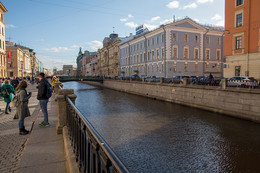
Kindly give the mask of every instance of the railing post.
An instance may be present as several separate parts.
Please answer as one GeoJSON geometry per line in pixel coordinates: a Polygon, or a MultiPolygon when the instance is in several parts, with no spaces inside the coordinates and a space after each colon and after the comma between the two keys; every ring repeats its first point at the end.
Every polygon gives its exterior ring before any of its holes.
{"type": "Polygon", "coordinates": [[[63,128],[66,124],[67,120],[67,114],[66,97],[67,95],[75,104],[76,97],[78,97],[74,94],[74,90],[72,89],[60,89],[59,88],[58,93],[55,97],[55,101],[57,102],[58,106],[58,122],[56,126],[56,130],[57,134],[62,134],[63,128]]]}
{"type": "Polygon", "coordinates": [[[188,80],[189,79],[185,78],[183,80],[183,86],[187,86],[188,84],[188,80]]]}
{"type": "Polygon", "coordinates": [[[164,81],[164,78],[162,76],[160,79],[160,83],[161,85],[164,81]]]}
{"type": "Polygon", "coordinates": [[[222,89],[226,89],[227,85],[227,79],[223,79],[221,80],[222,88],[222,89]]]}
{"type": "Polygon", "coordinates": [[[57,94],[58,94],[58,90],[60,89],[60,86],[63,86],[61,82],[57,81],[54,86],[54,93],[57,94]]]}

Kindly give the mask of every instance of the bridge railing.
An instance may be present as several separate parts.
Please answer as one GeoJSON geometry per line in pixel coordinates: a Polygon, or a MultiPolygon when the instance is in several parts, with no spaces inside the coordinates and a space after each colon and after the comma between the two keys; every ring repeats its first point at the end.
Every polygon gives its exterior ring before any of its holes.
{"type": "Polygon", "coordinates": [[[94,128],[84,115],[81,114],[81,113],[73,103],[69,97],[66,97],[67,105],[67,124],[69,135],[71,141],[71,145],[76,156],[76,160],[78,163],[80,172],[95,173],[128,173],[129,171],[119,159],[109,146],[101,136],[94,128]]]}

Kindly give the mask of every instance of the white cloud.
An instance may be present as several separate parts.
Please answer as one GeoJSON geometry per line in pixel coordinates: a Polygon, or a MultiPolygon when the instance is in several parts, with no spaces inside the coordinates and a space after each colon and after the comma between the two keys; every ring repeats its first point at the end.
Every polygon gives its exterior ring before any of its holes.
{"type": "Polygon", "coordinates": [[[216,15],[211,18],[213,20],[218,20],[216,21],[223,19],[221,18],[223,17],[218,14],[214,14],[216,15]]]}
{"type": "Polygon", "coordinates": [[[199,23],[199,19],[194,19],[195,22],[199,23]]]}
{"type": "Polygon", "coordinates": [[[166,19],[162,21],[160,21],[160,24],[167,24],[173,22],[173,19],[166,19]]]}
{"type": "Polygon", "coordinates": [[[72,45],[70,48],[74,49],[77,48],[82,47],[78,45],[72,45]]]}
{"type": "Polygon", "coordinates": [[[129,22],[125,23],[125,26],[127,26],[131,28],[136,28],[138,25],[133,22],[129,22]]]}
{"type": "Polygon", "coordinates": [[[154,21],[156,21],[160,19],[160,16],[158,16],[151,18],[152,23],[154,21]]]}
{"type": "Polygon", "coordinates": [[[90,51],[97,51],[97,49],[102,48],[103,45],[101,41],[94,40],[90,42],[87,42],[88,45],[90,49],[90,51]]]}
{"type": "Polygon", "coordinates": [[[174,9],[172,8],[179,8],[179,1],[175,1],[177,0],[173,1],[166,5],[166,7],[174,9]]]}
{"type": "Polygon", "coordinates": [[[157,25],[143,24],[150,30],[153,30],[159,26],[157,25]]]}
{"type": "Polygon", "coordinates": [[[192,9],[197,8],[198,5],[195,3],[191,3],[189,4],[184,6],[183,9],[192,9]]]}
{"type": "Polygon", "coordinates": [[[67,51],[70,50],[66,47],[55,47],[51,48],[45,48],[44,50],[48,52],[55,52],[55,53],[63,51],[67,51]]]}
{"type": "Polygon", "coordinates": [[[5,28],[16,28],[16,26],[12,24],[7,24],[6,23],[5,28]]]}
{"type": "Polygon", "coordinates": [[[128,14],[128,18],[133,18],[134,16],[132,14],[128,14]]]}
{"type": "Polygon", "coordinates": [[[197,0],[197,3],[201,4],[211,2],[211,3],[215,0],[197,0]]]}
{"type": "Polygon", "coordinates": [[[122,22],[125,22],[129,19],[127,18],[123,18],[119,20],[122,22]]]}
{"type": "Polygon", "coordinates": [[[216,23],[217,26],[223,26],[223,28],[225,23],[224,20],[222,20],[216,23]]]}

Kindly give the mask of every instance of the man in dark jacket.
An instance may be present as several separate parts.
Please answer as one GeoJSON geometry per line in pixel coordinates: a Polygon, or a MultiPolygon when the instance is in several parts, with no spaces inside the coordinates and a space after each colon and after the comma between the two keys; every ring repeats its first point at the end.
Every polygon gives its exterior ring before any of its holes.
{"type": "Polygon", "coordinates": [[[17,86],[18,86],[19,82],[18,78],[14,77],[13,76],[13,81],[12,79],[11,84],[14,88],[15,90],[17,86]]]}
{"type": "Polygon", "coordinates": [[[48,86],[50,85],[46,78],[45,79],[45,75],[44,73],[40,73],[38,77],[39,77],[39,82],[40,82],[38,86],[38,93],[37,98],[40,102],[40,106],[44,116],[44,121],[39,124],[39,126],[43,127],[48,126],[49,126],[48,117],[48,113],[47,109],[48,99],[47,94],[48,86]]]}

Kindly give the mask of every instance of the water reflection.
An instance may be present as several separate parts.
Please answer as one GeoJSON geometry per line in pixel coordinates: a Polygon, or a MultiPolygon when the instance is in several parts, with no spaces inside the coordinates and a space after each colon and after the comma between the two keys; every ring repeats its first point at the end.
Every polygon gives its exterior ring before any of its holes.
{"type": "Polygon", "coordinates": [[[229,117],[202,110],[169,103],[153,100],[138,96],[105,89],[103,90],[99,88],[76,82],[64,83],[64,88],[73,88],[78,97],[75,104],[90,121],[98,131],[132,172],[235,172],[260,172],[260,125],[250,122],[229,117]]]}

